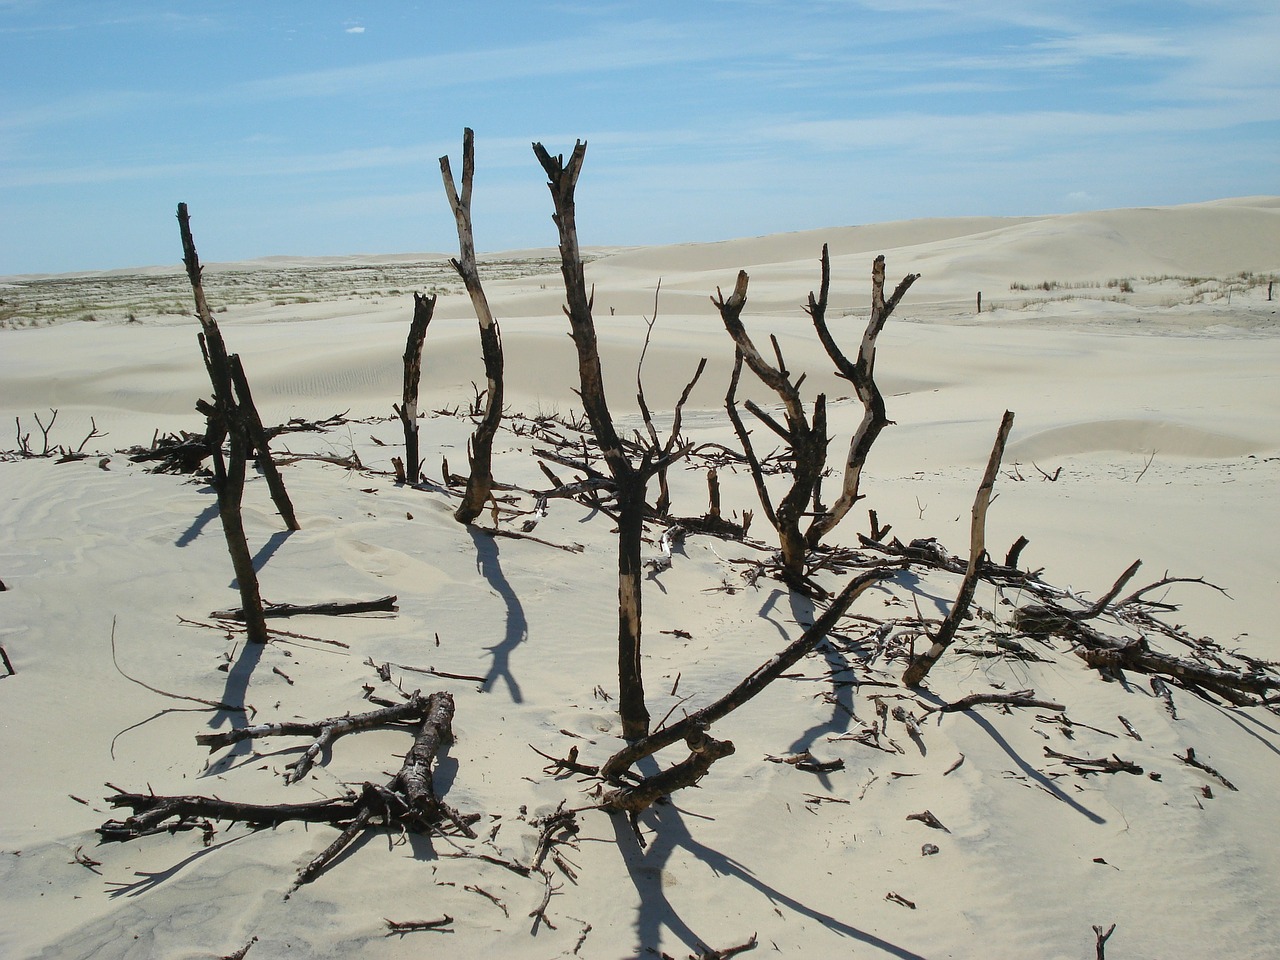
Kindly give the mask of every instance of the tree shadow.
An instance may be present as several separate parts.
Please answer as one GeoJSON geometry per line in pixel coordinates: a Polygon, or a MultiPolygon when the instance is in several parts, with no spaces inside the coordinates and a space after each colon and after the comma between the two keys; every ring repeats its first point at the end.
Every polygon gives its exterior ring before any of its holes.
{"type": "Polygon", "coordinates": [[[522,691],[510,668],[510,657],[515,648],[528,638],[528,625],[523,606],[502,570],[497,540],[478,531],[469,525],[468,530],[476,547],[477,569],[506,605],[506,619],[503,640],[484,649],[491,653],[492,664],[481,686],[482,691],[489,692],[500,678],[505,682],[513,703],[523,703],[522,691]]]}
{"type": "Polygon", "coordinates": [[[624,816],[612,816],[618,846],[640,899],[635,926],[637,938],[636,955],[660,955],[660,936],[664,927],[682,941],[686,948],[703,954],[708,946],[686,922],[668,898],[662,880],[663,869],[676,850],[683,849],[718,875],[738,880],[761,893],[772,903],[814,920],[830,930],[902,960],[926,960],[919,955],[808,906],[769,885],[755,875],[749,867],[695,840],[687,828],[680,810],[672,803],[650,807],[642,816],[654,832],[648,846],[642,849],[624,816]]]}
{"type": "MultiPolygon", "coordinates": [[[[223,693],[220,702],[232,706],[247,707],[246,700],[250,680],[261,659],[265,644],[246,642],[242,645],[239,657],[229,667],[223,693]]],[[[231,766],[235,758],[252,753],[252,740],[246,739],[233,744],[229,751],[206,769],[202,776],[214,775],[223,772],[231,766]]],[[[215,729],[228,725],[235,730],[249,726],[249,714],[245,711],[218,710],[209,720],[208,727],[215,729]]]]}

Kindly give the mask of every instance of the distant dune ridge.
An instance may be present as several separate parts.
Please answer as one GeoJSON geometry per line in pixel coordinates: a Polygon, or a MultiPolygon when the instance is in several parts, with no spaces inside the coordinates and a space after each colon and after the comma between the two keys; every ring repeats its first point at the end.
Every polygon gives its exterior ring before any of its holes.
{"type": "MultiPolygon", "coordinates": [[[[1107,956],[1264,958],[1280,943],[1279,717],[1262,707],[1237,708],[1169,682],[1176,720],[1146,674],[1106,683],[1062,642],[1041,643],[1014,630],[1018,591],[980,587],[976,616],[917,697],[898,686],[916,612],[936,623],[948,612],[960,578],[924,570],[866,593],[852,613],[899,626],[844,620],[836,638],[711,731],[737,746],[700,784],[641,816],[642,850],[626,822],[586,810],[546,911],[552,927],[529,933],[543,883],[460,851],[528,864],[539,842],[533,818],[595,801],[577,777],[555,777],[537,752],[597,765],[617,749],[615,540],[608,516],[570,500],[553,500],[535,535],[581,553],[469,531],[451,519],[455,500],[438,486],[443,460],[465,472],[474,384],[484,382],[474,315],[442,252],[222,262],[207,248],[206,293],[268,424],[347,412],[340,428],[278,438],[283,471],[303,529],[286,537],[260,480],[249,481],[244,514],[265,597],[294,603],[398,594],[394,617],[298,618],[282,642],[248,652],[237,635],[189,624],[239,601],[209,488],[132,464],[120,449],[205,425],[193,404],[209,392],[175,233],[173,267],[0,280],[0,425],[12,424],[0,471],[0,641],[16,672],[1,679],[0,956],[74,958],[229,956],[256,938],[247,957],[398,958],[443,948],[458,956],[702,956],[756,939],[755,952],[810,957],[1092,957],[1096,925],[1116,925],[1107,956]],[[454,693],[456,742],[438,760],[435,786],[458,811],[480,814],[477,843],[418,836],[357,844],[328,874],[283,900],[295,873],[335,837],[329,826],[218,827],[205,847],[198,830],[97,846],[111,788],[282,803],[334,796],[398,769],[410,735],[389,730],[340,738],[302,783],[282,783],[299,741],[205,751],[193,737],[247,721],[154,692],[252,704],[255,722],[339,717],[401,694],[377,675],[384,663],[403,689],[454,693]],[[424,489],[394,484],[402,357],[416,289],[441,295],[425,346],[422,381],[424,489]],[[1028,689],[1067,708],[927,712],[925,707],[976,693],[1028,689]],[[96,427],[84,460],[16,456],[24,435],[37,447],[54,408],[50,442],[73,449],[96,427]],[[387,936],[386,922],[447,917],[449,931],[387,936]],[[1133,762],[1142,772],[1082,773],[1061,756],[1133,762]],[[805,752],[844,767],[816,773],[769,760],[805,752]],[[919,719],[920,746],[893,707],[919,719]]],[[[872,258],[885,254],[889,286],[909,272],[922,274],[881,335],[875,375],[892,421],[869,454],[858,504],[829,540],[856,548],[873,511],[903,543],[930,537],[964,557],[975,490],[1004,410],[1017,414],[987,519],[987,549],[997,561],[1024,535],[1023,566],[1093,603],[1137,557],[1144,562],[1130,589],[1170,576],[1208,579],[1153,592],[1172,622],[1260,663],[1279,662],[1274,629],[1280,550],[1280,303],[1267,295],[1280,270],[1280,197],[1247,197],[1178,206],[1027,217],[926,219],[664,247],[586,248],[607,390],[622,433],[644,428],[634,400],[638,375],[661,427],[701,356],[710,361],[685,410],[684,435],[696,444],[737,445],[723,407],[734,350],[709,297],[750,273],[744,323],[761,344],[773,333],[809,401],[824,391],[837,463],[863,410],[826,358],[802,309],[826,243],[832,259],[831,329],[853,355],[867,318],[872,258]],[[660,280],[652,342],[636,370],[660,280]]],[[[821,610],[766,577],[751,585],[743,576],[769,549],[692,535],[644,586],[644,664],[650,713],[676,719],[711,702],[797,635],[821,610]]],[[[554,248],[482,255],[479,269],[505,341],[509,414],[573,416],[582,408],[554,248]]],[[[494,478],[527,490],[546,488],[525,420],[498,435],[494,478]]],[[[718,475],[727,517],[755,511],[752,537],[771,540],[746,472],[726,464],[718,475]]],[[[673,511],[696,516],[708,507],[704,472],[673,470],[673,511]]],[[[744,377],[740,393],[771,409],[777,398],[744,377]]],[[[761,452],[773,450],[772,434],[754,424],[761,452]]],[[[1151,645],[1191,648],[1147,629],[1151,645]]]]}

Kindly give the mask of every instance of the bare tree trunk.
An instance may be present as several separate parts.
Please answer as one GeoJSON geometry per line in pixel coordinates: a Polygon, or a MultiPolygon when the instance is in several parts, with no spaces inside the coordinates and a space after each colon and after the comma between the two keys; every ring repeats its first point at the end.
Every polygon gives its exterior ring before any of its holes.
{"type": "Polygon", "coordinates": [[[209,308],[202,286],[202,270],[191,233],[186,203],[179,203],[178,214],[185,264],[202,329],[199,339],[214,392],[215,413],[229,439],[229,462],[224,465],[220,453],[214,457],[215,467],[214,487],[218,498],[220,519],[241,596],[249,642],[267,643],[268,635],[257,577],[245,536],[241,507],[247,459],[251,445],[243,419],[239,414],[233,390],[232,368],[220,330],[209,308]]]}
{"type": "Polygon", "coordinates": [[[493,441],[501,421],[503,404],[503,353],[499,326],[487,302],[477,270],[470,209],[474,162],[474,132],[468,127],[464,131],[461,195],[457,191],[447,155],[439,159],[445,190],[456,220],[460,251],[459,257],[451,261],[466,287],[478,320],[487,383],[485,409],[469,443],[470,472],[466,490],[454,516],[460,523],[469,524],[480,515],[490,497],[492,484],[492,451],[493,441]]]}
{"type": "Polygon", "coordinates": [[[418,401],[421,373],[421,365],[423,345],[436,303],[436,296],[414,293],[414,311],[403,357],[404,378],[401,404],[392,406],[402,423],[405,440],[405,460],[402,466],[405,481],[414,485],[420,480],[421,460],[419,449],[418,401]]]}
{"type": "Polygon", "coordinates": [[[903,674],[903,683],[909,687],[917,687],[954,639],[955,632],[967,614],[978,580],[985,550],[985,520],[994,484],[1014,417],[1013,412],[1005,411],[972,510],[970,556],[957,599],[939,629],[929,650],[914,659],[903,674]]]}
{"type": "Polygon", "coordinates": [[[546,174],[555,209],[554,221],[558,228],[562,271],[572,338],[577,350],[583,407],[602,454],[616,484],[619,513],[619,710],[624,738],[633,739],[648,735],[650,718],[645,704],[640,666],[641,644],[641,589],[642,569],[640,550],[647,478],[638,473],[627,457],[613,422],[606,397],[592,312],[592,297],[588,294],[576,230],[574,191],[585,154],[586,144],[578,140],[566,166],[563,155],[552,158],[541,144],[535,142],[533,149],[546,174]]]}

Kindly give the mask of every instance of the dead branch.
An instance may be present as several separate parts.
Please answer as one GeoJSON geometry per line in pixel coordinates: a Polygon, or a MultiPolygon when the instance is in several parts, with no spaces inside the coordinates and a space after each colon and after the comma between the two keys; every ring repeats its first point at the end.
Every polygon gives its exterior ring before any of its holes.
{"type": "Polygon", "coordinates": [[[1176,759],[1185,764],[1203,771],[1216,779],[1224,786],[1234,792],[1238,792],[1238,788],[1212,767],[1197,759],[1193,748],[1188,747],[1185,755],[1174,755],[1176,759]]]}
{"type": "Polygon", "coordinates": [[[252,446],[245,419],[238,414],[231,365],[221,333],[207,302],[202,283],[202,270],[191,232],[186,203],[179,203],[177,212],[186,270],[192,290],[201,327],[199,340],[214,393],[214,405],[210,410],[206,438],[214,457],[214,488],[217,494],[220,518],[239,589],[250,642],[266,643],[268,639],[257,576],[246,540],[241,509],[247,458],[252,446]],[[224,461],[220,450],[223,436],[230,440],[229,459],[224,461]]]}
{"type": "Polygon", "coordinates": [[[753,933],[749,939],[741,944],[717,950],[704,945],[699,953],[695,955],[690,955],[689,960],[726,960],[737,955],[754,949],[757,945],[757,934],[753,933]]]}
{"type": "Polygon", "coordinates": [[[969,561],[957,598],[934,638],[930,649],[916,658],[903,674],[903,683],[910,688],[918,687],[953,640],[957,629],[966,616],[979,579],[985,547],[985,521],[993,487],[1015,415],[1007,410],[1004,415],[973,505],[972,514],[969,561]]]}
{"type": "Polygon", "coordinates": [[[307,774],[322,751],[329,749],[338,738],[349,733],[401,724],[422,718],[428,708],[427,699],[415,693],[409,700],[391,707],[356,715],[350,715],[313,722],[287,721],[260,724],[212,733],[196,734],[196,743],[209,747],[211,751],[246,740],[283,736],[307,736],[315,738],[299,759],[290,764],[285,779],[287,783],[297,782],[307,774]]]}
{"type": "Polygon", "coordinates": [[[606,794],[600,804],[602,809],[615,813],[639,813],[662,797],[682,788],[696,785],[706,774],[714,762],[735,752],[733,742],[716,740],[705,733],[703,729],[693,728],[685,738],[691,753],[687,759],[639,782],[621,787],[606,794]]]}
{"type": "Polygon", "coordinates": [[[800,637],[754,671],[734,688],[715,702],[656,732],[632,743],[618,752],[601,767],[601,775],[616,783],[623,773],[638,761],[699,731],[703,731],[750,700],[813,649],[833,629],[852,603],[870,586],[893,575],[896,570],[880,568],[863,572],[852,580],[831,602],[827,609],[800,637]]]}
{"type": "Polygon", "coordinates": [[[1104,931],[1100,925],[1093,925],[1092,929],[1096,937],[1096,960],[1105,960],[1105,945],[1107,941],[1114,932],[1117,924],[1113,923],[1104,931]]]}
{"type": "Polygon", "coordinates": [[[454,922],[453,918],[444,914],[442,917],[434,920],[394,921],[387,918],[383,918],[388,928],[388,935],[429,930],[437,930],[448,926],[454,922]]]}
{"type": "Polygon", "coordinates": [[[1010,693],[977,693],[966,696],[954,702],[945,703],[938,707],[925,706],[926,710],[946,713],[968,710],[980,705],[991,704],[998,704],[1017,707],[1029,707],[1061,711],[1065,709],[1064,705],[1034,698],[1034,690],[1023,690],[1010,693]]]}
{"type": "MultiPolygon", "coordinates": [[[[296,604],[285,602],[264,602],[262,612],[263,616],[269,618],[283,618],[304,615],[318,615],[337,616],[371,612],[393,612],[397,609],[395,605],[398,598],[394,594],[368,600],[346,600],[328,601],[309,604],[296,604]]],[[[211,612],[208,616],[220,619],[243,621],[245,617],[243,609],[238,608],[211,612]]]]}
{"type": "Polygon", "coordinates": [[[575,191],[587,145],[578,140],[567,164],[562,154],[553,158],[540,143],[533,144],[534,153],[546,174],[555,212],[553,219],[559,232],[561,268],[567,303],[565,308],[578,358],[580,393],[584,410],[601,455],[615,484],[618,531],[619,630],[618,634],[619,712],[625,738],[644,737],[649,731],[650,718],[645,702],[641,664],[642,584],[643,568],[641,557],[644,518],[647,513],[646,488],[649,478],[688,452],[689,445],[679,443],[681,409],[705,367],[704,358],[675,407],[672,430],[666,444],[644,444],[638,463],[634,463],[615,427],[606,396],[593,315],[593,297],[588,293],[576,226],[575,191]]]}
{"type": "Polygon", "coordinates": [[[97,831],[104,841],[125,841],[152,833],[191,828],[197,820],[232,820],[265,827],[292,820],[330,823],[343,828],[338,838],[299,871],[293,890],[319,876],[359,834],[376,825],[420,831],[437,829],[443,820],[464,835],[475,839],[469,824],[477,817],[463,817],[438,798],[431,782],[431,765],[441,746],[452,741],[453,697],[447,693],[438,693],[425,698],[416,695],[412,698],[420,724],[413,745],[395,776],[383,787],[365,781],[360,793],[297,804],[248,804],[201,796],[163,796],[123,793],[107,798],[113,807],[128,807],[134,812],[127,819],[106,821],[97,831]]]}
{"type": "Polygon", "coordinates": [[[885,260],[883,254],[875,259],[872,270],[872,299],[871,314],[860,345],[856,361],[851,363],[839,348],[827,325],[826,312],[830,273],[828,249],[824,243],[821,260],[822,277],[819,297],[810,293],[807,308],[823,347],[836,366],[839,375],[851,383],[864,408],[864,415],[850,443],[840,497],[829,509],[820,512],[815,504],[816,515],[805,534],[810,549],[815,547],[844,517],[860,497],[859,487],[862,471],[871,448],[883,428],[892,422],[887,418],[883,396],[874,380],[877,338],[896,307],[920,274],[909,274],[902,279],[887,301],[884,296],[885,260]]]}
{"type": "Polygon", "coordinates": [[[1100,772],[1113,773],[1123,772],[1135,775],[1142,775],[1144,771],[1142,767],[1130,761],[1123,760],[1114,754],[1108,758],[1080,758],[1060,753],[1044,746],[1045,756],[1051,758],[1060,760],[1083,775],[1100,772]]]}

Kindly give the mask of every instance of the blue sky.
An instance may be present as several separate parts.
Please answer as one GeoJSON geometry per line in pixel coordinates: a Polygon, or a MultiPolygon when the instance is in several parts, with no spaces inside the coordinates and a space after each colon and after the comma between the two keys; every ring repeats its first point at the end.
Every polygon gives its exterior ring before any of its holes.
{"type": "Polygon", "coordinates": [[[549,196],[529,143],[568,153],[577,137],[590,143],[577,197],[583,244],[643,244],[714,239],[927,216],[1035,214],[1280,193],[1280,6],[1275,0],[1112,2],[1045,0],[648,0],[447,2],[0,0],[0,275],[175,263],[181,258],[173,210],[187,201],[203,260],[216,262],[261,256],[450,251],[457,245],[437,166],[441,153],[459,157],[463,126],[476,129],[475,235],[482,252],[555,244],[549,196]]]}

